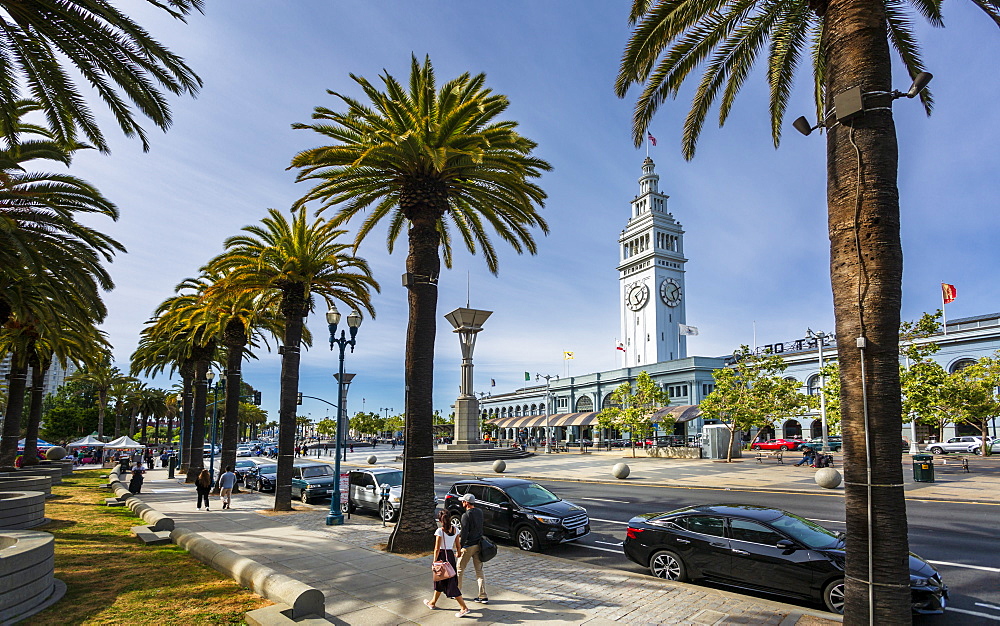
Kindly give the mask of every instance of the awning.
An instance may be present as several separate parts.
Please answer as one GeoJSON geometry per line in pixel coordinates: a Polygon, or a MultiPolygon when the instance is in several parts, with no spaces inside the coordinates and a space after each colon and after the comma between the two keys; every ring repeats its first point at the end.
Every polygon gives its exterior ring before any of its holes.
{"type": "Polygon", "coordinates": [[[109,449],[140,449],[145,447],[143,445],[131,439],[127,436],[123,436],[108,443],[104,446],[109,449]]]}
{"type": "Polygon", "coordinates": [[[106,444],[92,435],[87,436],[69,444],[67,447],[104,447],[106,444]]]}
{"type": "MultiPolygon", "coordinates": [[[[579,412],[577,413],[563,413],[544,415],[518,416],[492,419],[487,422],[501,428],[522,428],[545,427],[547,419],[549,427],[582,426],[597,426],[599,412],[579,412]]],[[[677,423],[687,422],[696,418],[701,414],[698,405],[680,405],[658,409],[651,418],[654,423],[659,423],[663,417],[672,416],[677,423]]]]}

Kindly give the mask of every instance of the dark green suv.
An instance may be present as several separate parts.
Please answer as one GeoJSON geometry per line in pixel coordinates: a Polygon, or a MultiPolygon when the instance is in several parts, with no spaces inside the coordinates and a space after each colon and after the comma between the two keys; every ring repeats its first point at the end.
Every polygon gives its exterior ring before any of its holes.
{"type": "MultiPolygon", "coordinates": [[[[822,437],[817,437],[807,442],[800,444],[799,449],[811,448],[816,451],[822,451],[822,437]]],[[[841,450],[843,445],[841,436],[828,436],[828,444],[831,451],[838,452],[841,450]]]]}
{"type": "Polygon", "coordinates": [[[304,503],[308,504],[311,500],[329,496],[333,488],[336,477],[332,466],[324,463],[294,465],[291,488],[291,494],[293,498],[297,497],[304,503]]]}

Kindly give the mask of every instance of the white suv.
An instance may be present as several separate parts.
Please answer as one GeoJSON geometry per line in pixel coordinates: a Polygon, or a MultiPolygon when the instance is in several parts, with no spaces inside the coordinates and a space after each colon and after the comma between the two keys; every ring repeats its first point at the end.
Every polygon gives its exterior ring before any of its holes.
{"type": "Polygon", "coordinates": [[[982,438],[978,436],[962,436],[960,437],[953,437],[942,443],[936,443],[928,445],[925,450],[933,454],[942,454],[950,452],[964,452],[968,453],[975,452],[977,448],[980,448],[982,444],[982,438]]]}

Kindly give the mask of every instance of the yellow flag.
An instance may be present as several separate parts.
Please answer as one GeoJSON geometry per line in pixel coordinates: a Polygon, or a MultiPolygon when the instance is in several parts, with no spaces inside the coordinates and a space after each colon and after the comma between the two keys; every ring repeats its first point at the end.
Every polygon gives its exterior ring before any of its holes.
{"type": "Polygon", "coordinates": [[[574,352],[570,351],[564,351],[564,360],[573,360],[574,358],[574,352]]]}

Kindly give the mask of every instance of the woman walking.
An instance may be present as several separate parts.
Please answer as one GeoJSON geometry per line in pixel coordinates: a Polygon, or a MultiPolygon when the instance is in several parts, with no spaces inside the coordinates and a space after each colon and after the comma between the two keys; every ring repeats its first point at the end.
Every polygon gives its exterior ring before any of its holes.
{"type": "Polygon", "coordinates": [[[212,481],[210,472],[206,469],[202,469],[195,481],[195,484],[198,496],[197,509],[201,510],[202,501],[204,501],[206,511],[209,511],[209,497],[212,481]]]}
{"type": "MultiPolygon", "coordinates": [[[[436,561],[447,561],[451,566],[453,572],[457,571],[457,562],[454,550],[460,534],[452,525],[450,517],[447,511],[441,511],[437,517],[442,527],[435,531],[435,545],[434,552],[436,556],[436,561]]],[[[456,574],[448,578],[434,582],[434,594],[432,600],[424,600],[424,604],[431,609],[435,609],[441,594],[444,593],[447,597],[455,599],[461,607],[460,611],[456,613],[456,617],[465,617],[470,611],[461,594],[458,584],[458,578],[456,574]]]]}

